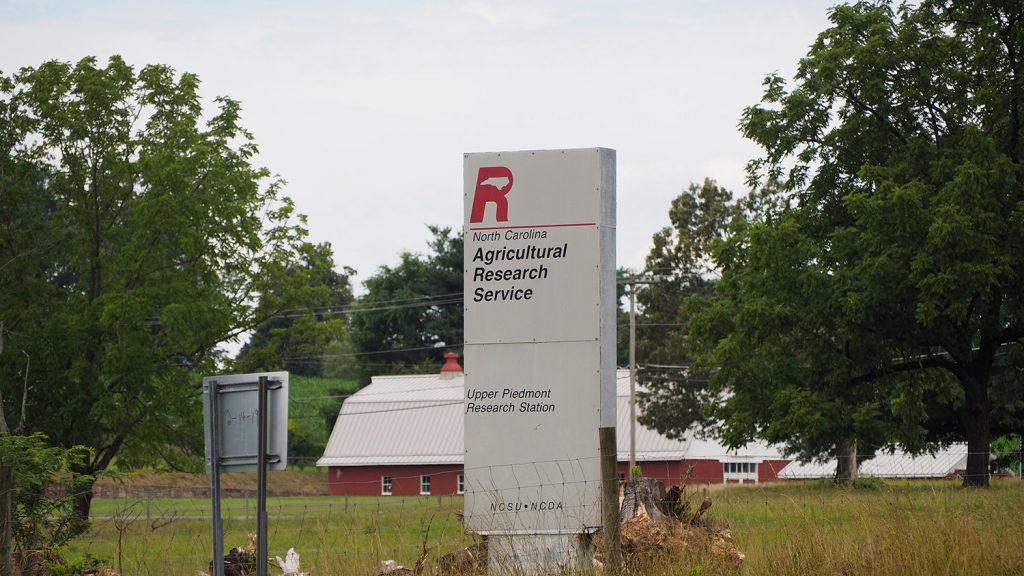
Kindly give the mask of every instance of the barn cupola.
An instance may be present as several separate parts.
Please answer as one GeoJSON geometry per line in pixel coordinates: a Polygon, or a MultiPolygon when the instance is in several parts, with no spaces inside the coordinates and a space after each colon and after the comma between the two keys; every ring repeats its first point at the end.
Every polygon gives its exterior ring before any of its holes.
{"type": "Polygon", "coordinates": [[[446,361],[440,370],[440,380],[449,380],[453,379],[457,376],[463,375],[463,369],[458,360],[459,354],[453,352],[449,352],[444,355],[446,361]]]}

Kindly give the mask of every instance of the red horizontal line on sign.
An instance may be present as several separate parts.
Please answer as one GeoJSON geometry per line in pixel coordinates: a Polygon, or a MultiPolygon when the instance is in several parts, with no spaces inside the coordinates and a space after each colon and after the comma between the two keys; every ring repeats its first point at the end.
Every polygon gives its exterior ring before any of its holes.
{"type": "Polygon", "coordinates": [[[505,226],[491,227],[474,227],[468,228],[472,231],[499,230],[534,228],[572,227],[591,226],[596,226],[596,223],[574,223],[570,224],[556,224],[534,225],[505,226]]]}

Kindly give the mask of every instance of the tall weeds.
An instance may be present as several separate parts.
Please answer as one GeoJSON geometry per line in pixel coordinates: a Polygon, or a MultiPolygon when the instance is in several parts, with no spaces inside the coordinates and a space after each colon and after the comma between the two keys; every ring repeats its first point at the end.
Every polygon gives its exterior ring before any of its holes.
{"type": "MultiPolygon", "coordinates": [[[[768,575],[856,575],[915,576],[989,574],[1024,574],[1024,483],[1002,481],[987,489],[964,490],[953,482],[891,482],[863,488],[839,488],[822,484],[745,486],[711,489],[710,523],[729,528],[746,560],[739,566],[721,560],[709,545],[694,544],[683,553],[633,566],[630,574],[657,576],[768,575]]],[[[476,542],[474,537],[464,533],[457,517],[463,505],[460,498],[353,499],[347,504],[336,498],[276,499],[270,510],[270,554],[282,555],[292,545],[301,553],[303,569],[314,576],[375,576],[382,560],[393,559],[411,569],[425,545],[429,548],[423,575],[434,574],[436,558],[476,542]]],[[[68,551],[81,556],[88,552],[115,562],[121,535],[125,575],[192,574],[209,564],[209,522],[180,511],[172,523],[145,518],[118,531],[112,520],[95,519],[91,531],[74,542],[68,551]]],[[[241,545],[254,522],[244,520],[240,509],[226,522],[228,547],[241,545]]]]}

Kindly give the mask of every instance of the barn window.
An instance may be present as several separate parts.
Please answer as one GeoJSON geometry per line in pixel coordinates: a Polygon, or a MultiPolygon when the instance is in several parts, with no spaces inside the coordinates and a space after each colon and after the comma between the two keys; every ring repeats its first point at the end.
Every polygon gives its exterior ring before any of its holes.
{"type": "Polygon", "coordinates": [[[758,462],[723,462],[724,479],[727,481],[737,481],[741,482],[748,481],[752,481],[756,483],[758,479],[758,462]]]}
{"type": "Polygon", "coordinates": [[[757,463],[747,462],[726,462],[724,470],[726,474],[757,474],[757,463]]]}
{"type": "Polygon", "coordinates": [[[422,475],[420,478],[420,495],[429,495],[431,492],[431,481],[430,476],[426,475],[422,475]]]}
{"type": "Polygon", "coordinates": [[[381,495],[392,495],[392,476],[381,476],[381,495]]]}
{"type": "Polygon", "coordinates": [[[465,474],[459,474],[457,480],[457,494],[465,494],[465,474]]]}

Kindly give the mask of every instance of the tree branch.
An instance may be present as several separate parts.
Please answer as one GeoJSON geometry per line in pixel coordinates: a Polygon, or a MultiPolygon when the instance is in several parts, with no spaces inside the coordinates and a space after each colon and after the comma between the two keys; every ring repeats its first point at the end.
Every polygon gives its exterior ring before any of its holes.
{"type": "MultiPolygon", "coordinates": [[[[55,238],[57,239],[48,240],[19,253],[15,254],[0,266],[0,271],[13,263],[20,258],[36,253],[42,253],[54,247],[60,242],[61,238],[55,238]]],[[[10,252],[9,253],[14,251],[13,242],[8,242],[10,252]]]]}
{"type": "Polygon", "coordinates": [[[1011,121],[1009,146],[1011,159],[1015,165],[1020,163],[1019,149],[1019,135],[1021,126],[1020,109],[1021,105],[1020,96],[1021,89],[1020,66],[1018,61],[1014,44],[1014,38],[1016,18],[1008,18],[1004,29],[1000,30],[999,36],[1005,48],[1011,72],[1011,92],[1010,113],[1011,121]]]}
{"type": "Polygon", "coordinates": [[[119,377],[113,377],[110,382],[106,387],[107,393],[111,394],[115,393],[119,388],[120,384],[124,381],[123,377],[117,376],[119,377]]]}
{"type": "MultiPolygon", "coordinates": [[[[131,172],[132,176],[129,180],[126,193],[121,197],[117,207],[107,227],[108,231],[114,224],[118,222],[129,199],[133,196],[137,173],[132,166],[131,172]]],[[[141,104],[137,106],[134,117],[129,123],[126,134],[131,134],[143,111],[143,107],[141,104]]],[[[130,144],[125,146],[125,152],[123,158],[123,162],[127,165],[131,166],[130,160],[131,156],[135,149],[130,144]]],[[[128,140],[129,144],[131,140],[130,135],[128,140]]]]}
{"type": "Polygon", "coordinates": [[[23,381],[23,392],[21,406],[21,413],[18,425],[17,426],[14,431],[14,435],[20,435],[24,433],[27,427],[26,413],[28,389],[28,379],[30,364],[30,355],[22,349],[22,353],[26,356],[26,363],[23,381]]]}
{"type": "Polygon", "coordinates": [[[103,447],[97,452],[97,456],[93,463],[93,472],[104,470],[108,467],[113,458],[119,451],[124,441],[124,436],[119,435],[114,438],[113,442],[103,447]]]}
{"type": "Polygon", "coordinates": [[[939,354],[910,359],[886,367],[873,370],[850,379],[851,384],[858,385],[873,381],[883,377],[895,374],[934,368],[941,368],[955,374],[958,365],[945,354],[939,354]]]}
{"type": "Polygon", "coordinates": [[[883,115],[874,108],[866,103],[856,96],[851,87],[847,86],[844,90],[844,94],[848,100],[852,102],[855,106],[868,113],[899,139],[901,143],[905,145],[909,143],[907,138],[883,115]]]}

